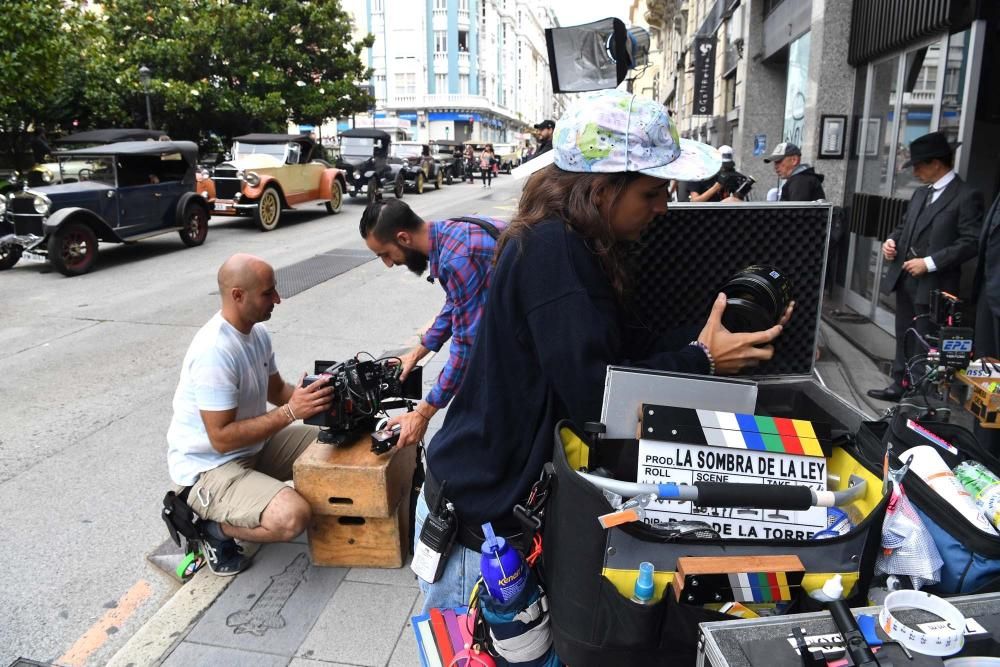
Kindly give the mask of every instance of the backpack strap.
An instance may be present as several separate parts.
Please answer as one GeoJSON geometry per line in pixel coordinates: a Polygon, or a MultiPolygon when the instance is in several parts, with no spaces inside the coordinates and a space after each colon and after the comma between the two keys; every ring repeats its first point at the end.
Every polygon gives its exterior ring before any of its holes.
{"type": "Polygon", "coordinates": [[[499,238],[500,232],[496,227],[491,224],[479,219],[470,217],[455,217],[451,218],[448,218],[448,220],[460,221],[475,225],[484,230],[493,240],[497,240],[499,238]]]}

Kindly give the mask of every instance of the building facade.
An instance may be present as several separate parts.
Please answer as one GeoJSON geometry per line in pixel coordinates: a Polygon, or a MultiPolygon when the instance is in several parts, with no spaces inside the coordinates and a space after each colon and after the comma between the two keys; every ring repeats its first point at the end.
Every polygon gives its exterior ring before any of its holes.
{"type": "Polygon", "coordinates": [[[553,96],[543,29],[557,25],[554,13],[547,7],[521,0],[426,0],[414,3],[401,0],[345,0],[344,7],[353,17],[356,38],[372,33],[376,43],[363,55],[374,72],[370,81],[376,102],[373,111],[340,121],[320,133],[324,138],[352,126],[405,128],[412,139],[420,141],[440,140],[517,143],[530,138],[529,127],[545,118],[558,118],[563,102],[553,96]]]}
{"type": "Polygon", "coordinates": [[[879,246],[901,218],[917,184],[908,169],[902,169],[912,139],[939,129],[961,145],[956,154],[956,172],[983,192],[988,204],[997,193],[1000,168],[997,161],[1000,129],[1000,92],[989,77],[1000,56],[1000,3],[978,0],[635,0],[633,17],[642,17],[651,32],[657,83],[637,79],[638,93],[648,89],[672,111],[682,134],[714,145],[733,145],[738,170],[754,176],[757,200],[778,183],[772,169],[760,159],[783,140],[800,145],[804,161],[823,174],[826,196],[838,209],[828,275],[836,300],[892,332],[894,297],[879,294],[884,268],[879,246]]]}

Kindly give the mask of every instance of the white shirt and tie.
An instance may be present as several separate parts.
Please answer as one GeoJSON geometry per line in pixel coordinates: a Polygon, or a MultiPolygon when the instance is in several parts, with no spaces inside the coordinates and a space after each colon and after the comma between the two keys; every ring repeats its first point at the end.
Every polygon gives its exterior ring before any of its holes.
{"type": "MultiPolygon", "coordinates": [[[[953,181],[956,175],[954,171],[950,171],[943,176],[931,185],[927,186],[931,191],[928,202],[926,201],[925,206],[935,203],[942,193],[945,188],[953,181]]],[[[928,272],[932,272],[936,271],[936,266],[930,255],[923,258],[928,272]]]]}

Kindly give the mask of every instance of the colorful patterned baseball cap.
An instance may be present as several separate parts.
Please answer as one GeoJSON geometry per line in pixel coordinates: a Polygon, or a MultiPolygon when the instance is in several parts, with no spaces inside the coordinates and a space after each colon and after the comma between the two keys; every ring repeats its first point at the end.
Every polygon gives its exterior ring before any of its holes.
{"type": "Polygon", "coordinates": [[[514,171],[523,177],[553,163],[563,171],[586,173],[610,173],[637,172],[658,178],[686,181],[702,181],[714,176],[721,168],[721,157],[716,149],[706,144],[681,138],[665,107],[660,103],[618,90],[603,90],[583,95],[577,99],[557,122],[553,136],[553,149],[534,158],[514,171]]]}

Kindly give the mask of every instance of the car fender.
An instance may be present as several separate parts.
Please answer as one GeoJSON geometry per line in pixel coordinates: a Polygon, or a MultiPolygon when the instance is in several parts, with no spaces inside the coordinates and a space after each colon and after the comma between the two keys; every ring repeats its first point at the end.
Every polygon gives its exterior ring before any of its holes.
{"type": "Polygon", "coordinates": [[[256,186],[251,186],[244,182],[242,188],[243,197],[257,201],[263,193],[264,189],[269,185],[273,185],[277,191],[283,208],[288,208],[288,206],[283,189],[279,181],[272,175],[260,175],[260,183],[256,186]]]}
{"type": "Polygon", "coordinates": [[[77,207],[61,208],[49,216],[43,223],[43,232],[46,237],[53,233],[64,224],[70,221],[81,222],[89,226],[95,233],[99,240],[113,242],[125,242],[101,217],[87,209],[77,207]]]}
{"type": "Polygon", "coordinates": [[[335,180],[340,183],[342,193],[347,193],[347,182],[343,171],[336,168],[330,168],[324,170],[321,175],[320,184],[320,199],[329,200],[332,195],[332,185],[335,180]]]}
{"type": "Polygon", "coordinates": [[[196,194],[205,198],[206,201],[213,202],[216,198],[216,187],[213,180],[211,178],[207,179],[196,181],[196,194]]]}
{"type": "Polygon", "coordinates": [[[195,192],[187,192],[180,197],[176,206],[175,213],[176,224],[183,227],[186,223],[183,217],[184,212],[190,203],[203,209],[207,216],[211,217],[211,212],[207,203],[199,193],[195,192]]]}

